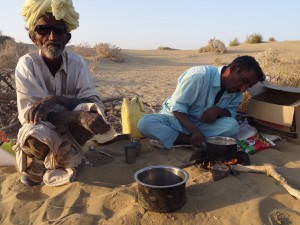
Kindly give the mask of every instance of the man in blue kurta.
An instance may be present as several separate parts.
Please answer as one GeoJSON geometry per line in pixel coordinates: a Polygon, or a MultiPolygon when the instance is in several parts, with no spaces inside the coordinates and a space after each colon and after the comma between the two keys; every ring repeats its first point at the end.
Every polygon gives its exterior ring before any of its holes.
{"type": "Polygon", "coordinates": [[[242,100],[242,93],[259,81],[263,81],[265,76],[257,61],[252,56],[242,56],[237,58],[227,66],[220,67],[210,66],[199,66],[193,67],[187,70],[179,77],[177,86],[173,94],[165,100],[159,113],[155,114],[147,114],[139,121],[138,126],[139,131],[146,137],[159,141],[165,148],[169,149],[174,145],[190,145],[199,146],[205,137],[216,136],[222,136],[233,137],[239,132],[239,125],[235,118],[237,108],[242,100]]]}

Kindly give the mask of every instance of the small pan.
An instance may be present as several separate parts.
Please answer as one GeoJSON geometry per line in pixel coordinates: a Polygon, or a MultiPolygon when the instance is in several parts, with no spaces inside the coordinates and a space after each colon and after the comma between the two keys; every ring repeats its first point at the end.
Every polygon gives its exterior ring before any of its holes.
{"type": "Polygon", "coordinates": [[[227,161],[232,160],[235,156],[237,152],[237,140],[233,138],[229,137],[220,136],[217,136],[213,137],[209,137],[204,140],[205,149],[209,159],[213,161],[227,161]]]}

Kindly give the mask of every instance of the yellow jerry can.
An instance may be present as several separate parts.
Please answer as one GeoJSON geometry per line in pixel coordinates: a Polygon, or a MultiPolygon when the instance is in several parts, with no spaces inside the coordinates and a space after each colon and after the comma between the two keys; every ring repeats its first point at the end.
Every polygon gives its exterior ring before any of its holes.
{"type": "Polygon", "coordinates": [[[143,137],[140,133],[137,128],[137,124],[141,117],[145,115],[146,113],[144,109],[142,101],[136,96],[131,99],[130,101],[128,98],[123,98],[121,113],[122,129],[122,133],[125,134],[129,134],[131,138],[138,138],[143,137]]]}

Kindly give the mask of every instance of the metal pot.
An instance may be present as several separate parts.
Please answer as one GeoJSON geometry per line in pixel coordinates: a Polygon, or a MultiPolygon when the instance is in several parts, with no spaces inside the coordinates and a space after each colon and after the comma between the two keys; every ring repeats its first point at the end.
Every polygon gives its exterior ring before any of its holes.
{"type": "Polygon", "coordinates": [[[231,160],[236,157],[235,156],[237,152],[237,140],[233,138],[220,136],[217,136],[213,137],[209,137],[204,140],[207,155],[210,160],[215,161],[213,160],[220,161],[226,161],[231,160]]]}
{"type": "Polygon", "coordinates": [[[146,209],[151,211],[162,212],[169,212],[174,211],[180,208],[185,204],[186,200],[186,196],[185,192],[186,188],[186,182],[189,177],[188,173],[181,169],[176,167],[170,166],[159,165],[157,166],[152,166],[141,169],[135,173],[134,178],[138,185],[138,201],[141,206],[146,209]]]}

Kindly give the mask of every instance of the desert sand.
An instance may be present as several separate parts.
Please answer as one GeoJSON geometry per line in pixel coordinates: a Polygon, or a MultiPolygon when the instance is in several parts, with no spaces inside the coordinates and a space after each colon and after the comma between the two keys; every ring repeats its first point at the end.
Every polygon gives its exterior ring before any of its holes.
{"type": "MultiPolygon", "coordinates": [[[[278,182],[265,174],[241,173],[235,176],[231,175],[218,181],[213,181],[210,171],[203,170],[197,164],[184,169],[190,176],[186,186],[187,201],[183,207],[175,212],[163,213],[148,211],[142,208],[137,201],[137,184],[134,180],[134,173],[143,167],[155,165],[170,165],[177,166],[189,160],[193,150],[186,148],[175,148],[168,150],[151,147],[147,138],[143,138],[141,153],[134,164],[126,164],[124,153],[124,145],[129,143],[129,140],[123,140],[107,145],[98,145],[91,141],[84,146],[87,158],[92,162],[93,166],[84,164],[79,167],[77,179],[68,185],[57,187],[40,186],[28,187],[22,184],[19,179],[19,175],[14,166],[0,167],[0,224],[9,225],[33,224],[37,225],[52,224],[92,225],[97,224],[126,225],[175,224],[179,225],[200,224],[223,224],[228,225],[243,224],[247,225],[276,224],[300,224],[300,201],[291,196],[278,182]],[[89,146],[93,146],[113,156],[112,158],[88,150],[89,146]]],[[[224,64],[228,63],[238,55],[250,54],[255,55],[270,48],[278,50],[284,58],[300,56],[300,42],[289,42],[264,43],[255,45],[244,44],[230,49],[228,53],[220,55],[209,53],[199,54],[197,50],[123,50],[125,62],[120,64],[101,60],[93,77],[96,86],[103,97],[114,96],[123,91],[128,91],[136,93],[145,101],[154,105],[160,103],[171,94],[177,84],[177,79],[184,70],[192,66],[207,64],[215,64],[216,58],[224,64]]],[[[300,147],[287,141],[277,140],[274,147],[250,155],[251,164],[258,165],[269,163],[277,167],[277,171],[286,178],[287,182],[293,187],[300,190],[300,147]]]]}

